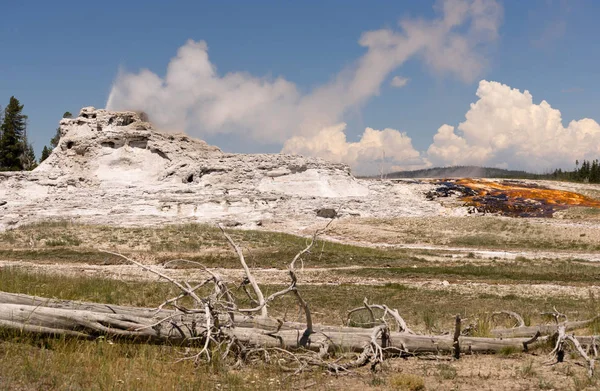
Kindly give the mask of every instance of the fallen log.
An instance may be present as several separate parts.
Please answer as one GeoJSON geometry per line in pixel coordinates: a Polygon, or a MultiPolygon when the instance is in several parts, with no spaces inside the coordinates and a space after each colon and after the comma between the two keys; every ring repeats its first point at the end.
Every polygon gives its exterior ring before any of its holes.
{"type": "Polygon", "coordinates": [[[553,335],[558,333],[560,327],[564,327],[566,332],[577,330],[587,327],[596,321],[600,319],[600,316],[596,316],[590,319],[579,321],[567,321],[556,324],[532,326],[523,326],[511,328],[504,328],[492,329],[490,333],[495,337],[500,338],[528,337],[532,337],[538,333],[542,335],[553,335]]]}
{"type": "MultiPolygon", "coordinates": [[[[162,309],[126,306],[81,301],[65,300],[5,292],[0,291],[0,304],[17,304],[38,307],[42,307],[73,310],[85,310],[97,313],[126,315],[134,317],[155,319],[155,321],[178,314],[184,314],[180,311],[168,309],[162,309]]],[[[279,327],[283,330],[303,330],[307,327],[304,323],[296,322],[284,322],[281,326],[277,319],[270,317],[265,318],[257,316],[252,316],[240,314],[234,314],[233,319],[235,324],[239,327],[249,327],[267,331],[271,331],[275,330],[279,327]]],[[[357,329],[361,328],[352,327],[321,325],[314,325],[314,332],[321,332],[333,331],[342,332],[353,332],[357,329]]],[[[198,322],[204,323],[206,319],[203,310],[199,310],[194,313],[194,319],[198,322]]],[[[218,318],[220,323],[224,323],[231,320],[231,316],[227,314],[219,314],[218,318]]]]}
{"type": "MultiPolygon", "coordinates": [[[[109,313],[104,305],[35,298],[35,305],[0,303],[0,326],[7,329],[53,335],[64,335],[90,339],[101,337],[153,342],[176,343],[203,340],[202,336],[208,334],[204,323],[206,317],[200,313],[187,314],[176,311],[169,311],[169,316],[138,316],[139,313],[148,314],[149,308],[118,307],[119,313],[109,313]],[[88,310],[78,309],[87,304],[88,310]],[[52,307],[60,304],[62,308],[52,307]]],[[[223,331],[227,336],[253,348],[281,348],[295,350],[300,348],[318,351],[322,343],[329,342],[329,351],[338,350],[360,352],[369,343],[376,328],[365,329],[357,327],[316,325],[306,344],[300,343],[303,332],[295,322],[281,322],[269,317],[270,324],[279,324],[280,327],[269,330],[264,319],[259,316],[255,320],[263,322],[256,328],[247,316],[240,325],[234,321],[223,331]]],[[[454,338],[447,336],[419,335],[401,332],[388,332],[386,347],[408,354],[437,353],[453,353],[455,348],[454,338]]],[[[523,343],[529,338],[481,338],[460,336],[459,341],[462,353],[496,353],[508,348],[518,351],[525,351],[523,343]]],[[[28,300],[28,296],[8,294],[1,292],[0,299],[14,302],[28,300]]],[[[382,338],[378,336],[377,342],[382,344],[382,338]]]]}
{"type": "Polygon", "coordinates": [[[85,310],[100,313],[125,314],[140,317],[146,317],[167,316],[173,313],[173,310],[161,310],[159,311],[155,308],[149,308],[125,306],[80,301],[64,300],[53,298],[46,298],[22,294],[5,292],[0,292],[0,303],[5,304],[16,304],[36,306],[51,308],[77,310],[85,310]]]}
{"type": "Polygon", "coordinates": [[[462,354],[527,351],[545,343],[560,331],[558,340],[571,342],[588,362],[592,374],[597,350],[596,338],[567,336],[565,331],[587,326],[598,318],[577,322],[563,322],[556,325],[524,326],[521,317],[513,313],[503,312],[518,319],[518,327],[510,329],[494,329],[490,338],[476,337],[461,335],[461,320],[457,315],[454,335],[419,335],[410,330],[398,311],[383,304],[372,304],[365,297],[364,306],[349,311],[348,324],[352,314],[365,310],[370,317],[369,328],[313,324],[309,303],[303,299],[297,285],[298,281],[295,271],[296,262],[303,263],[301,256],[310,252],[320,231],[315,232],[309,244],[293,258],[288,267],[290,282],[289,286],[268,296],[264,295],[246,263],[241,248],[220,228],[238,256],[246,276],[241,285],[253,308],[242,308],[220,276],[197,262],[182,260],[171,261],[192,263],[203,269],[211,277],[193,286],[186,281],[177,281],[164,272],[114,252],[104,251],[121,258],[168,281],[179,289],[180,294],[166,300],[156,308],[143,308],[97,303],[71,301],[0,292],[0,328],[23,332],[91,339],[104,338],[142,342],[173,344],[194,348],[197,353],[183,358],[210,362],[216,353],[224,357],[233,356],[239,363],[257,354],[267,357],[267,350],[279,352],[278,365],[297,372],[315,365],[337,373],[371,363],[372,368],[392,356],[452,354],[457,358],[462,354]],[[304,314],[305,322],[287,322],[270,316],[268,307],[275,299],[289,294],[294,296],[304,314]],[[209,296],[199,296],[198,289],[207,285],[213,288],[209,296]],[[178,299],[189,298],[193,304],[187,308],[178,305],[178,299]],[[342,355],[344,360],[327,360],[330,355],[342,355]],[[594,351],[592,358],[583,349],[583,345],[594,351]],[[350,360],[344,352],[354,352],[350,360]],[[374,315],[376,311],[383,312],[379,318],[374,315]]]}

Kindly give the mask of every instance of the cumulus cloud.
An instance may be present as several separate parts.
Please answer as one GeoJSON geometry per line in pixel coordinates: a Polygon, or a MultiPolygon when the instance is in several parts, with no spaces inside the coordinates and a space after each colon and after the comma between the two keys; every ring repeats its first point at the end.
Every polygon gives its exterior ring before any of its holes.
{"type": "Polygon", "coordinates": [[[409,79],[404,77],[396,76],[394,76],[389,84],[393,87],[399,88],[403,87],[408,83],[409,79]]]}
{"type": "MultiPolygon", "coordinates": [[[[359,108],[372,97],[378,95],[382,84],[392,72],[412,57],[420,57],[433,72],[452,75],[466,81],[473,81],[483,70],[486,64],[485,59],[479,52],[484,45],[495,40],[502,16],[502,9],[495,0],[446,0],[438,2],[435,8],[438,16],[431,20],[415,19],[404,19],[399,22],[399,29],[382,29],[363,33],[358,42],[367,51],[349,67],[340,71],[333,80],[306,93],[301,93],[294,83],[282,78],[259,77],[243,72],[219,73],[215,65],[209,60],[207,42],[189,40],[170,62],[163,78],[148,70],[120,73],[114,83],[107,104],[108,110],[132,109],[146,111],[154,123],[163,130],[180,130],[199,137],[228,133],[241,133],[259,143],[283,143],[294,137],[305,142],[287,142],[284,150],[293,153],[317,153],[315,149],[305,146],[332,135],[327,130],[342,122],[347,112],[359,108]]],[[[380,155],[362,150],[355,155],[375,157],[380,155]]],[[[377,131],[365,131],[362,139],[367,140],[377,131]]],[[[346,151],[353,151],[357,148],[346,145],[346,151]]],[[[336,137],[344,136],[343,130],[338,130],[336,137]]],[[[401,78],[395,79],[391,82],[401,84],[401,78]]],[[[402,136],[394,135],[393,139],[402,140],[402,136]]],[[[347,158],[356,152],[347,152],[347,158]]],[[[382,134],[390,134],[385,129],[382,134]]]]}
{"type": "Polygon", "coordinates": [[[346,123],[341,123],[323,129],[313,137],[295,136],[285,142],[282,152],[300,154],[325,158],[332,161],[345,163],[356,168],[355,172],[359,174],[365,174],[377,172],[382,169],[386,170],[415,169],[425,167],[429,164],[412,145],[411,138],[404,133],[394,129],[377,130],[370,128],[366,128],[359,142],[348,142],[345,135],[346,123]]]}
{"type": "Polygon", "coordinates": [[[428,159],[435,165],[450,165],[467,164],[522,168],[534,171],[542,171],[559,167],[571,167],[576,159],[594,159],[600,155],[600,126],[596,121],[586,118],[571,122],[565,127],[562,122],[561,112],[544,100],[537,104],[533,102],[533,97],[529,91],[520,91],[498,82],[482,80],[477,90],[478,101],[471,104],[470,110],[466,114],[466,120],[458,125],[458,130],[449,125],[441,126],[427,152],[428,159]]]}
{"type": "Polygon", "coordinates": [[[143,70],[138,73],[121,72],[114,84],[107,103],[107,108],[116,110],[125,109],[142,110],[149,114],[153,122],[161,129],[184,131],[199,136],[251,129],[256,139],[265,140],[271,138],[278,139],[277,133],[286,121],[291,109],[297,106],[300,98],[295,85],[281,78],[274,79],[258,78],[243,72],[231,73],[221,76],[217,72],[216,68],[209,60],[207,44],[203,41],[197,42],[189,40],[169,63],[166,75],[163,79],[148,70],[143,70]]]}

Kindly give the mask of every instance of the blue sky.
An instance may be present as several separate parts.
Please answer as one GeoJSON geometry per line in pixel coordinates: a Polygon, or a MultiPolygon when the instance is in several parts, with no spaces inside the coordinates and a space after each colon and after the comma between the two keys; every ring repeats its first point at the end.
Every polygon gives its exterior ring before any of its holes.
{"type": "MultiPolygon", "coordinates": [[[[367,50],[357,43],[364,32],[387,29],[403,33],[397,21],[442,18],[440,11],[441,2],[419,1],[388,1],[368,2],[351,1],[259,1],[253,2],[231,1],[215,2],[181,1],[170,4],[161,1],[84,3],[72,1],[52,2],[10,2],[3,5],[3,22],[0,26],[0,105],[5,106],[11,94],[20,99],[29,118],[28,132],[38,154],[51,137],[64,110],[76,113],[84,106],[104,107],[119,72],[135,75],[144,67],[162,78],[171,59],[188,39],[207,42],[209,56],[219,75],[240,71],[258,78],[275,79],[280,77],[293,84],[300,94],[308,94],[331,81],[344,69],[352,66],[367,50]]],[[[519,91],[530,90],[535,105],[545,100],[562,114],[562,125],[585,118],[599,120],[600,94],[600,45],[599,2],[591,0],[552,1],[546,0],[497,2],[502,11],[495,38],[472,48],[485,62],[478,76],[468,81],[450,72],[436,72],[417,56],[409,58],[388,74],[376,92],[335,118],[344,123],[347,142],[358,142],[367,127],[380,130],[388,128],[404,132],[419,155],[404,160],[400,155],[391,165],[402,167],[436,164],[469,163],[442,155],[426,154],[439,128],[446,123],[457,128],[475,101],[480,80],[496,81],[519,91]],[[394,75],[409,79],[403,88],[394,88],[388,82],[394,75]]],[[[183,129],[229,151],[240,152],[279,152],[285,140],[269,142],[267,137],[255,137],[252,132],[232,129],[203,131],[203,121],[189,121],[183,129]]],[[[524,165],[515,156],[523,151],[504,150],[472,162],[500,166],[524,165]]],[[[528,169],[544,170],[552,165],[566,165],[570,155],[561,160],[543,159],[528,169]]],[[[300,152],[327,157],[327,152],[301,147],[300,152]]],[[[349,164],[361,164],[345,150],[342,160],[350,159],[349,164]]],[[[471,143],[468,132],[456,128],[456,134],[471,143]]],[[[465,23],[454,30],[459,35],[469,27],[465,23]]],[[[590,157],[598,151],[590,147],[590,157]]]]}

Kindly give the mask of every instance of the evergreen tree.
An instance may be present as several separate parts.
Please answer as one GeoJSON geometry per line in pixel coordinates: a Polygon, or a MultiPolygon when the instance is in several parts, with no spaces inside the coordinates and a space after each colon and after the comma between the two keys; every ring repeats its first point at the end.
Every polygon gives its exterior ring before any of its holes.
{"type": "Polygon", "coordinates": [[[26,130],[26,124],[27,116],[22,113],[24,105],[20,104],[19,100],[12,96],[8,105],[4,111],[4,118],[0,129],[2,134],[0,138],[0,169],[5,170],[10,170],[14,171],[23,169],[23,161],[22,156],[25,150],[24,138],[26,130]]]}
{"type": "Polygon", "coordinates": [[[597,164],[596,160],[592,160],[591,163],[590,167],[589,180],[590,183],[595,183],[596,181],[596,176],[597,164]]]}
{"type": "Polygon", "coordinates": [[[579,179],[585,182],[589,182],[590,170],[590,165],[589,161],[585,160],[582,161],[581,167],[579,171],[579,179]]]}
{"type": "Polygon", "coordinates": [[[47,159],[50,156],[51,150],[46,146],[45,145],[42,151],[40,159],[40,163],[47,159]]]}
{"type": "Polygon", "coordinates": [[[34,150],[32,144],[28,142],[27,138],[24,138],[23,143],[24,149],[23,153],[21,157],[22,165],[24,170],[32,170],[37,167],[37,163],[34,150]]]}

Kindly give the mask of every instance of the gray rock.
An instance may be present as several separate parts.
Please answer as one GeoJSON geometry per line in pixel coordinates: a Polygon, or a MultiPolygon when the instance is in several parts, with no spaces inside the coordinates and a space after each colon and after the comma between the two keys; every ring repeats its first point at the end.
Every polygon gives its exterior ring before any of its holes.
{"type": "Polygon", "coordinates": [[[335,209],[329,208],[320,208],[322,209],[318,209],[316,214],[319,217],[331,219],[337,217],[337,212],[335,209]]]}

